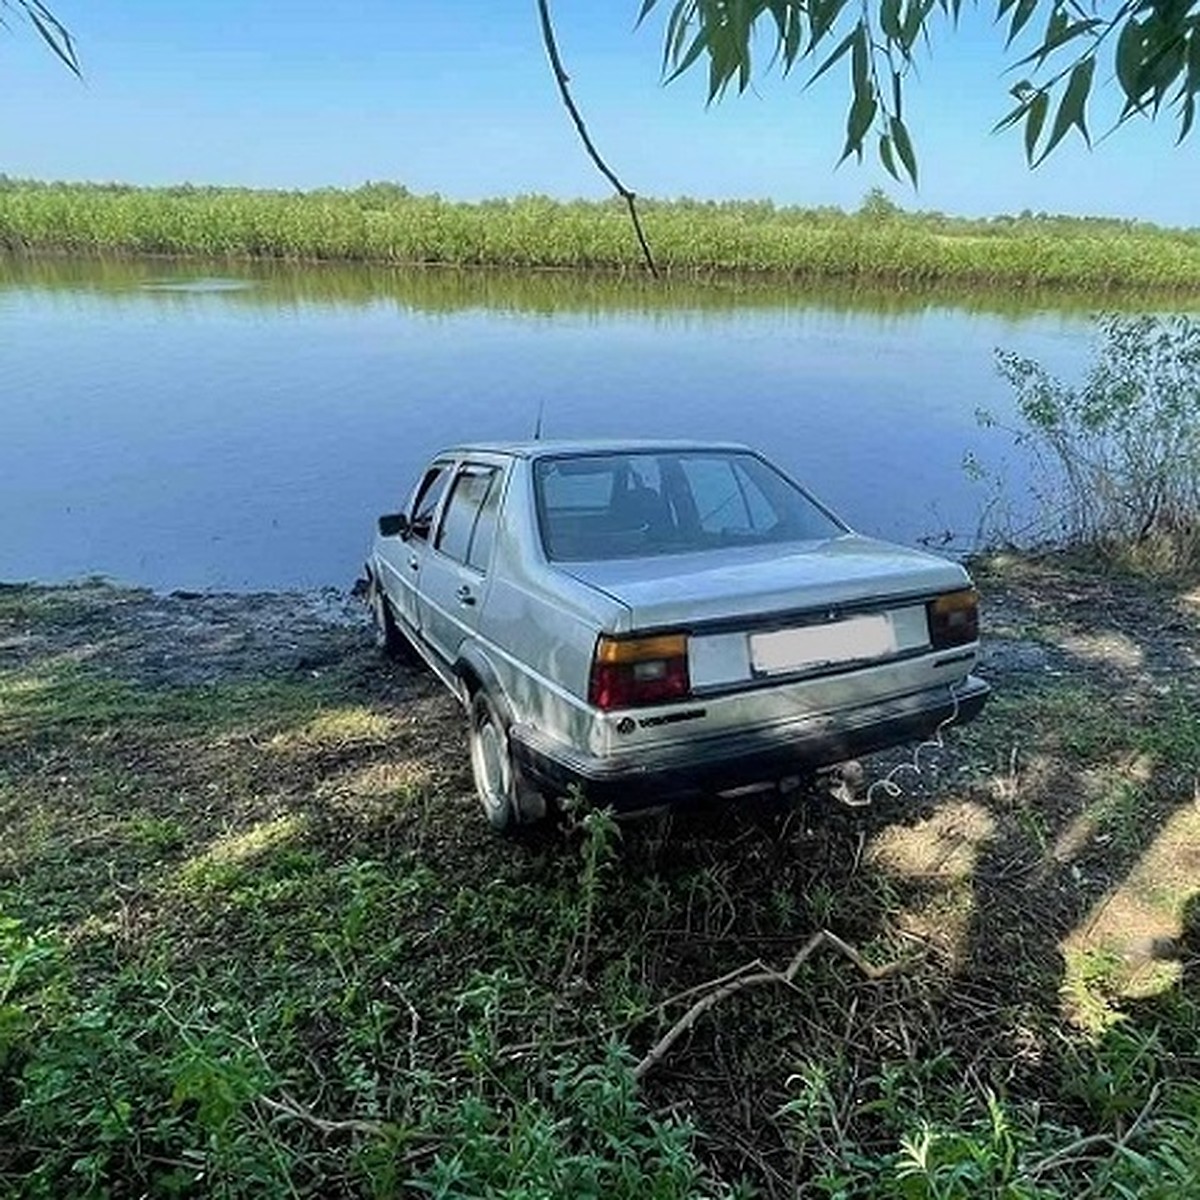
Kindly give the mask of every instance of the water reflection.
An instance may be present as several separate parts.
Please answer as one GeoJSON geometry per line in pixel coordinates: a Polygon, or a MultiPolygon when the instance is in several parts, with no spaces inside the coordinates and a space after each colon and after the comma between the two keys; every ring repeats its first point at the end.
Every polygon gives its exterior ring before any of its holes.
{"type": "Polygon", "coordinates": [[[386,301],[417,312],[446,313],[475,309],[536,313],[666,313],[814,309],[879,316],[916,314],[934,308],[1020,319],[1042,312],[1089,314],[1099,311],[1176,311],[1200,308],[1200,296],[1148,298],[1146,293],[1076,292],[1060,289],[994,289],[939,283],[893,287],[824,281],[803,284],[767,277],[677,276],[656,283],[641,273],[585,273],[549,270],[465,269],[434,266],[418,269],[348,264],[225,261],[198,269],[194,260],[0,255],[0,291],[16,289],[102,293],[119,303],[120,297],[150,289],[187,295],[237,290],[239,302],[258,307],[301,306],[372,306],[386,301]]]}
{"type": "Polygon", "coordinates": [[[64,579],[93,571],[160,587],[253,589],[349,582],[358,569],[376,512],[394,508],[426,456],[447,443],[529,436],[541,406],[547,436],[689,436],[744,440],[766,450],[860,528],[910,542],[929,537],[959,548],[970,543],[985,496],[960,467],[967,448],[994,462],[1007,454],[1005,438],[975,426],[976,407],[1007,411],[1009,398],[991,363],[998,344],[1073,374],[1085,358],[1092,301],[1043,308],[1036,297],[845,289],[729,279],[655,284],[640,277],[381,268],[0,257],[0,578],[64,579]]]}

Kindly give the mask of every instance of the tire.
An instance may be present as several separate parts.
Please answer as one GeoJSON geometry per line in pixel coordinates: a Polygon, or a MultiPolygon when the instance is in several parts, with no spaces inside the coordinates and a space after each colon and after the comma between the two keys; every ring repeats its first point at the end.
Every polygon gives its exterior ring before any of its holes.
{"type": "Polygon", "coordinates": [[[547,808],[545,798],[525,781],[517,764],[512,760],[506,722],[487,693],[481,690],[473,694],[469,712],[469,739],[472,773],[477,797],[492,829],[500,833],[513,833],[517,828],[539,822],[545,817],[547,808]]]}
{"type": "Polygon", "coordinates": [[[375,644],[386,658],[412,665],[417,658],[410,643],[397,624],[390,601],[376,580],[372,579],[369,586],[368,601],[372,616],[375,644]]]}

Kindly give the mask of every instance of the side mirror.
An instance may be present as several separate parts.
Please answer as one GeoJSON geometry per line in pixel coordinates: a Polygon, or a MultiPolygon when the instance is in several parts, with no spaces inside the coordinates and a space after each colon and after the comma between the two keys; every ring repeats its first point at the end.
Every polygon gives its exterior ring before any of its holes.
{"type": "Polygon", "coordinates": [[[378,527],[380,535],[386,537],[398,536],[402,537],[406,536],[409,528],[406,514],[399,514],[389,514],[381,515],[378,519],[378,527]]]}

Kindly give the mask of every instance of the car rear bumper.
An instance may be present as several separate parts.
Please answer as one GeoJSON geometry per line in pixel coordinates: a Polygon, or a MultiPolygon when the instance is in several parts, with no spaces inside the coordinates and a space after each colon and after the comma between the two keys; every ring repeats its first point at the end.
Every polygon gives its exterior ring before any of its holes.
{"type": "Polygon", "coordinates": [[[764,729],[699,739],[632,756],[593,757],[566,746],[528,725],[515,724],[509,731],[512,754],[534,786],[560,795],[577,784],[593,804],[628,810],[724,791],[747,784],[799,774],[925,737],[943,725],[967,723],[984,708],[991,686],[973,675],[952,688],[947,685],[834,715],[804,716],[764,729]]]}

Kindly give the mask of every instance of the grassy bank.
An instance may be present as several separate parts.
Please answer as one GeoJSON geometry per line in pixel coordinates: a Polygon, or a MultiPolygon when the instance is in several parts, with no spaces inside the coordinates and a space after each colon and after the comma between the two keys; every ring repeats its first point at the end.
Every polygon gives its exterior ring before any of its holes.
{"type": "Polygon", "coordinates": [[[833,810],[812,799],[786,819],[758,808],[718,809],[617,829],[598,813],[517,844],[487,834],[469,791],[459,713],[431,681],[377,661],[363,628],[305,625],[280,597],[214,603],[98,588],[0,589],[0,1195],[64,1195],[823,1196],[914,1198],[1184,1197],[1200,1178],[1200,793],[1200,594],[1157,591],[1018,559],[983,571],[994,704],[896,799],[868,812],[833,810]],[[780,970],[823,928],[834,932],[877,972],[824,941],[794,973],[717,999],[713,982],[756,961],[780,970]],[[714,997],[686,1034],[635,1074],[677,1019],[701,998],[714,997]]]}
{"type": "MultiPolygon", "coordinates": [[[[276,192],[192,187],[141,189],[120,186],[45,184],[8,180],[0,181],[0,246],[15,250],[351,261],[368,263],[640,270],[640,255],[622,203],[559,202],[537,196],[469,204],[413,194],[393,185],[373,184],[351,191],[276,192]]],[[[1118,221],[1026,215],[975,221],[902,211],[883,199],[851,215],[832,209],[778,208],[768,203],[642,202],[645,226],[657,261],[667,272],[765,273],[819,280],[873,280],[913,285],[943,282],[992,287],[1195,292],[1200,289],[1200,233],[1118,221]]]]}

